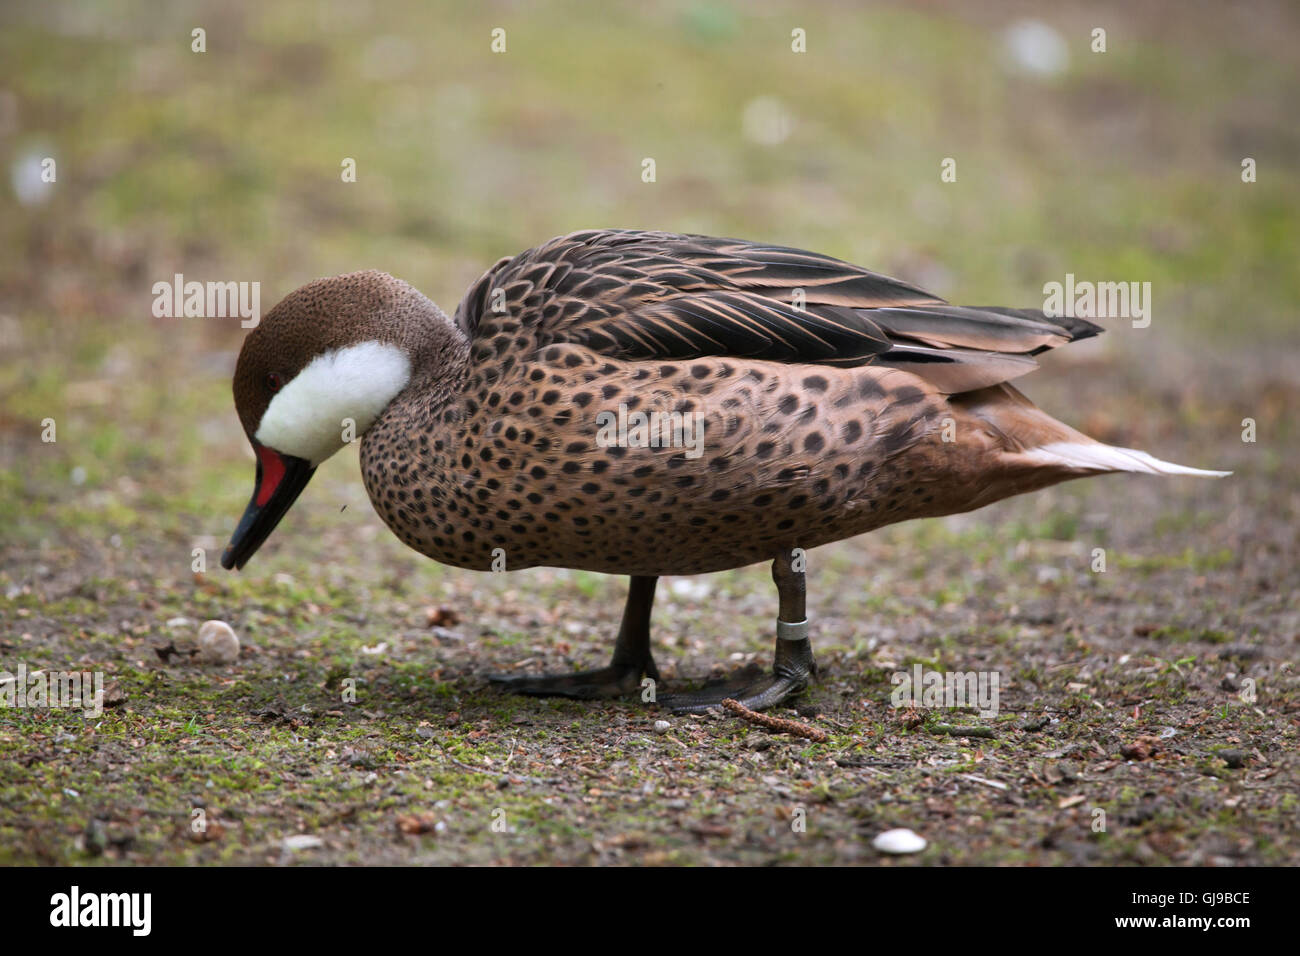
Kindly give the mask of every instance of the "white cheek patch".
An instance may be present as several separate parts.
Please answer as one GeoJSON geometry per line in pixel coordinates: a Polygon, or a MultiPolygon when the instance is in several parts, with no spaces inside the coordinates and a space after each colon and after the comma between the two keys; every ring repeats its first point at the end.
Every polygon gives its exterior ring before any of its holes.
{"type": "Polygon", "coordinates": [[[281,453],[302,458],[317,466],[345,445],[344,433],[349,419],[354,423],[353,436],[359,438],[389,404],[406,386],[410,378],[410,360],[405,351],[396,346],[373,341],[368,341],[318,356],[299,372],[271,401],[254,436],[258,442],[281,453]]]}

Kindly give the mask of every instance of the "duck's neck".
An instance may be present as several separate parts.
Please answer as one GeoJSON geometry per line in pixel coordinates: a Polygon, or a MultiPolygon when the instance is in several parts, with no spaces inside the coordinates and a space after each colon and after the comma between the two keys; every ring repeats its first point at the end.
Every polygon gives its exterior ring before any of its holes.
{"type": "Polygon", "coordinates": [[[398,344],[406,350],[411,360],[411,378],[403,394],[418,395],[421,401],[443,403],[458,395],[469,372],[470,343],[463,331],[432,302],[427,302],[428,309],[404,324],[398,344]]]}

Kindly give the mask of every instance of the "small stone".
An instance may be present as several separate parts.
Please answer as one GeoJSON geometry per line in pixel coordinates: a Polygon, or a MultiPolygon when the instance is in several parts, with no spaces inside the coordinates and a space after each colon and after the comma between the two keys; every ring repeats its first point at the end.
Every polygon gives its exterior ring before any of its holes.
{"type": "Polygon", "coordinates": [[[896,855],[902,855],[918,853],[924,850],[928,842],[909,828],[897,828],[883,832],[874,838],[872,844],[874,848],[881,852],[896,855]]]}
{"type": "Polygon", "coordinates": [[[91,856],[101,856],[104,852],[108,843],[105,825],[101,820],[91,818],[87,823],[83,833],[83,844],[85,852],[91,856]]]}
{"type": "Polygon", "coordinates": [[[672,595],[690,601],[701,601],[708,597],[711,591],[711,587],[707,582],[678,579],[672,582],[669,589],[672,595]]]}
{"type": "Polygon", "coordinates": [[[1152,758],[1160,752],[1162,742],[1160,738],[1152,735],[1141,735],[1132,742],[1121,746],[1120,753],[1124,759],[1132,761],[1144,761],[1152,758]]]}
{"type": "Polygon", "coordinates": [[[1225,749],[1218,752],[1217,756],[1223,760],[1229,769],[1239,769],[1245,766],[1248,759],[1248,754],[1244,751],[1236,749],[1225,749]]]}
{"type": "Polygon", "coordinates": [[[439,821],[431,814],[410,814],[398,816],[396,822],[397,828],[401,833],[409,835],[417,835],[437,831],[439,821]]]}
{"type": "Polygon", "coordinates": [[[448,606],[439,606],[435,607],[429,607],[425,609],[427,627],[452,627],[459,623],[460,615],[455,609],[448,606]]]}
{"type": "Polygon", "coordinates": [[[667,733],[671,726],[670,722],[660,719],[662,720],[656,720],[653,726],[654,731],[659,734],[667,733]]]}
{"type": "Polygon", "coordinates": [[[239,640],[232,628],[222,620],[208,620],[200,628],[197,642],[202,659],[211,663],[228,664],[238,660],[240,651],[239,640]]]}
{"type": "Polygon", "coordinates": [[[324,841],[318,836],[306,834],[300,834],[284,838],[283,842],[283,846],[286,851],[294,852],[299,851],[319,848],[324,846],[324,841]]]}
{"type": "Polygon", "coordinates": [[[1043,77],[1049,77],[1061,74],[1068,68],[1070,57],[1068,44],[1060,32],[1048,24],[1036,19],[1024,19],[1016,21],[1002,32],[1004,63],[1012,71],[1043,77]]]}

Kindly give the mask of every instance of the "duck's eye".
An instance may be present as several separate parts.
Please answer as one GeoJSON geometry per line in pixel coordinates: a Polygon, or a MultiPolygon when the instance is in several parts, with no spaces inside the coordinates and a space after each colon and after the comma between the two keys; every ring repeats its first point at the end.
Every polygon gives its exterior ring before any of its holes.
{"type": "Polygon", "coordinates": [[[267,386],[271,392],[276,392],[282,387],[282,381],[280,375],[273,372],[268,374],[266,381],[267,386]]]}

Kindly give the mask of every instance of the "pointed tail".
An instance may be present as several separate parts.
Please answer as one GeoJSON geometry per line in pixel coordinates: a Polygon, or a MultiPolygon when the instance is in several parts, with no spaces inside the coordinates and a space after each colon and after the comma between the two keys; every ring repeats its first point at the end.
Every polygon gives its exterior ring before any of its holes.
{"type": "Polygon", "coordinates": [[[1016,466],[1065,474],[1060,480],[1078,475],[1125,472],[1173,476],[1224,477],[1232,472],[1192,468],[1161,460],[1145,452],[1101,443],[1053,418],[1036,406],[1010,384],[1004,384],[952,397],[954,407],[966,410],[999,436],[998,452],[1003,462],[1016,466]]]}
{"type": "Polygon", "coordinates": [[[1208,470],[1189,467],[1161,460],[1143,451],[1091,442],[1059,441],[1027,449],[1020,454],[1020,458],[1045,465],[1092,472],[1130,472],[1173,476],[1224,477],[1230,475],[1229,471],[1208,470]]]}

